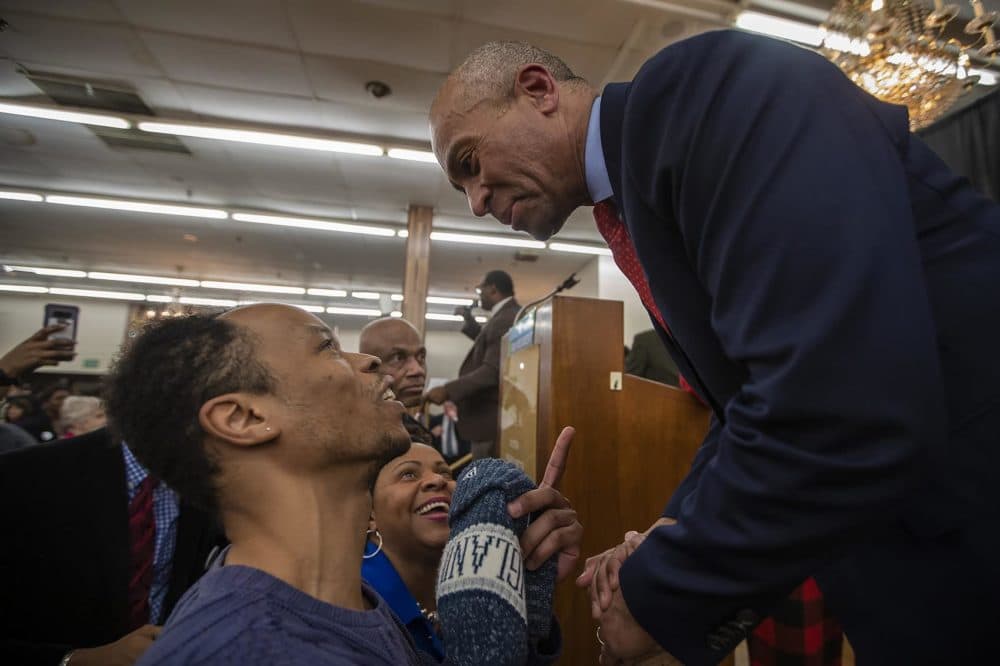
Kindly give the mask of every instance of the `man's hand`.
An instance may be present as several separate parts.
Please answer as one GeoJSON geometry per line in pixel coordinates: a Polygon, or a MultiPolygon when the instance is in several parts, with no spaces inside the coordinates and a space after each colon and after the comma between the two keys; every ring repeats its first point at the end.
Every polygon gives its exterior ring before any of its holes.
{"type": "Polygon", "coordinates": [[[10,377],[16,378],[41,366],[57,365],[61,361],[72,360],[75,356],[74,348],[76,344],[74,340],[60,339],[47,339],[50,334],[66,328],[66,324],[54,324],[42,328],[26,340],[17,345],[0,359],[0,370],[10,377]]]}
{"type": "Polygon", "coordinates": [[[73,651],[70,660],[70,666],[133,666],[146,650],[150,647],[161,631],[161,627],[153,625],[145,625],[126,635],[117,641],[106,645],[93,648],[82,648],[73,651]]]}
{"type": "Polygon", "coordinates": [[[660,526],[676,524],[676,520],[666,517],[657,520],[643,533],[632,531],[625,534],[623,543],[600,554],[587,559],[583,573],[577,578],[576,583],[579,587],[590,587],[592,616],[595,620],[610,607],[613,595],[619,588],[618,572],[625,561],[641,544],[650,532],[660,526]]]}
{"type": "Polygon", "coordinates": [[[600,663],[604,665],[639,664],[658,664],[671,665],[680,663],[664,652],[636,621],[631,614],[619,589],[614,595],[609,607],[601,616],[598,636],[601,643],[600,663]]]}
{"type": "Polygon", "coordinates": [[[539,568],[553,555],[558,553],[557,570],[557,580],[562,580],[572,569],[580,554],[580,545],[583,533],[583,528],[569,502],[557,489],[564,472],[575,428],[567,427],[562,430],[554,446],[541,482],[538,488],[523,494],[508,505],[509,514],[514,518],[544,510],[526,529],[520,540],[527,568],[533,570],[539,568]]]}
{"type": "Polygon", "coordinates": [[[457,405],[453,402],[447,399],[442,406],[444,415],[452,421],[457,422],[459,417],[457,405]]]}
{"type": "Polygon", "coordinates": [[[431,389],[424,394],[423,401],[435,404],[440,404],[446,401],[448,398],[447,390],[445,386],[438,386],[431,389]]]}

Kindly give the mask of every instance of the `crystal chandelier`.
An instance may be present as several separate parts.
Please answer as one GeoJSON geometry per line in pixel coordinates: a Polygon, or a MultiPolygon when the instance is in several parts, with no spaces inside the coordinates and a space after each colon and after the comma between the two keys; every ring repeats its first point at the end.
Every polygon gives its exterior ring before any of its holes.
{"type": "Polygon", "coordinates": [[[883,101],[907,106],[909,113],[911,130],[915,130],[926,126],[942,115],[977,79],[967,74],[971,52],[984,59],[993,59],[1000,51],[993,29],[998,21],[997,12],[985,12],[979,0],[970,0],[975,16],[965,27],[965,33],[975,39],[970,45],[944,37],[944,28],[960,13],[957,6],[936,0],[933,9],[910,0],[838,0],[823,27],[822,53],[842,69],[856,84],[883,101]]]}

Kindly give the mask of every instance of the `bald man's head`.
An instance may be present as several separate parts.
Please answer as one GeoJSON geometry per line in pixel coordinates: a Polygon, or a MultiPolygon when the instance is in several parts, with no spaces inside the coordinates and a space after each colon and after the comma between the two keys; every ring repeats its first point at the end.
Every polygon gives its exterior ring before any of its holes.
{"type": "Polygon", "coordinates": [[[426,380],[426,349],[416,328],[409,322],[400,318],[383,318],[370,323],[362,329],[359,341],[359,352],[379,357],[382,362],[382,370],[394,377],[393,389],[397,397],[406,407],[419,407],[426,380]]]}
{"type": "Polygon", "coordinates": [[[433,153],[454,187],[466,195],[472,212],[477,216],[491,215],[504,224],[544,241],[559,231],[575,207],[590,203],[584,168],[584,149],[591,105],[597,93],[558,57],[534,46],[519,42],[491,42],[475,50],[445,81],[432,104],[430,118],[433,153]]]}

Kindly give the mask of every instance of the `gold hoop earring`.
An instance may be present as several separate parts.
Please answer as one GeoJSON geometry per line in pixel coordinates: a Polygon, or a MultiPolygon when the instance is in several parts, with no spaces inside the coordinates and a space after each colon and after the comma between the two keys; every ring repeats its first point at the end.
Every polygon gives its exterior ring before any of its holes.
{"type": "Polygon", "coordinates": [[[369,559],[375,557],[382,550],[383,544],[383,538],[378,529],[373,530],[366,530],[366,537],[374,532],[378,542],[376,550],[370,554],[363,554],[363,559],[369,559]]]}

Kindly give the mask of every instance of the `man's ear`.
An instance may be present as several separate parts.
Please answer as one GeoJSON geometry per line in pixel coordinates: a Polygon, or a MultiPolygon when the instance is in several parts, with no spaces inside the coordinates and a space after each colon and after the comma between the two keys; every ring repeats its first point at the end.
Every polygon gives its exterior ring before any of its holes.
{"type": "Polygon", "coordinates": [[[515,77],[514,89],[515,96],[524,95],[529,97],[538,110],[546,114],[552,113],[558,108],[559,100],[559,88],[558,84],[549,71],[543,66],[539,64],[527,64],[520,68],[515,77]]]}
{"type": "Polygon", "coordinates": [[[230,393],[215,397],[204,403],[199,411],[199,422],[203,430],[211,436],[236,446],[254,446],[274,440],[280,433],[280,428],[268,418],[262,405],[261,396],[254,396],[242,393],[230,393]]]}
{"type": "Polygon", "coordinates": [[[375,520],[374,511],[370,515],[368,523],[368,532],[373,533],[377,529],[377,525],[375,520]]]}

